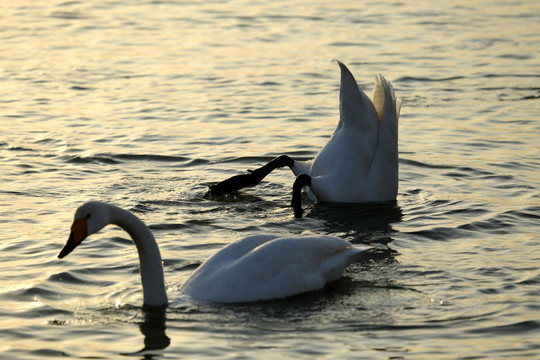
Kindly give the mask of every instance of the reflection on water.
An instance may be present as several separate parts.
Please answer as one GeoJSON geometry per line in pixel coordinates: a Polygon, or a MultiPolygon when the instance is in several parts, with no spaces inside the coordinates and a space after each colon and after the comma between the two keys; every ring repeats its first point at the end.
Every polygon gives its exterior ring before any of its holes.
{"type": "Polygon", "coordinates": [[[140,350],[134,353],[128,355],[144,354],[146,360],[147,359],[153,358],[151,351],[164,349],[170,345],[170,338],[165,334],[166,326],[166,307],[153,307],[143,306],[144,316],[144,321],[139,325],[140,331],[144,337],[144,347],[140,350]]]}
{"type": "Polygon", "coordinates": [[[307,215],[316,218],[324,220],[329,232],[342,232],[354,237],[365,235],[371,239],[373,233],[383,233],[387,235],[392,233],[392,224],[402,222],[402,211],[400,206],[395,202],[387,203],[359,204],[344,204],[316,203],[307,215]]]}

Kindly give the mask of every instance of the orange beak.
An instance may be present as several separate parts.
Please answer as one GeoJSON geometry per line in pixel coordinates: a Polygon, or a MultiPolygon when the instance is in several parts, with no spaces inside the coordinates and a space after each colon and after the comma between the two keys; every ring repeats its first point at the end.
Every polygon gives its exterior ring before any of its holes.
{"type": "Polygon", "coordinates": [[[87,218],[84,217],[79,219],[74,220],[71,228],[71,232],[67,242],[62,249],[57,258],[62,258],[67,255],[86,238],[87,234],[87,218]]]}

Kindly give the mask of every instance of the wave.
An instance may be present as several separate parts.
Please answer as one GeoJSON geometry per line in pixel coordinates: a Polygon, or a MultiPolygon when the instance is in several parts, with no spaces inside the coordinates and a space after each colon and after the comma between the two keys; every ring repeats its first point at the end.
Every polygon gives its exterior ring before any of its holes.
{"type": "Polygon", "coordinates": [[[89,156],[73,155],[62,155],[60,158],[66,163],[83,164],[90,163],[119,164],[127,162],[136,161],[162,162],[177,163],[184,163],[184,165],[195,166],[209,163],[209,161],[205,159],[193,158],[181,156],[162,155],[144,154],[116,154],[104,153],[89,156]]]}

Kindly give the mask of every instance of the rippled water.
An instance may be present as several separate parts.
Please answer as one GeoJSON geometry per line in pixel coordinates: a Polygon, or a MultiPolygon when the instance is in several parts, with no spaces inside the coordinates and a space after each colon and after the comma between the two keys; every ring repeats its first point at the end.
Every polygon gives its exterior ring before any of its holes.
{"type": "Polygon", "coordinates": [[[540,194],[540,124],[540,4],[536,1],[451,1],[433,6],[421,1],[295,1],[207,1],[22,1],[2,4],[0,75],[3,90],[0,99],[0,160],[0,357],[8,359],[73,358],[117,358],[126,353],[143,358],[427,358],[535,358],[540,352],[540,194]],[[392,80],[403,105],[400,126],[400,188],[396,206],[342,206],[304,202],[308,216],[296,220],[288,207],[293,176],[287,170],[275,171],[259,186],[230,197],[205,197],[207,186],[285,153],[299,159],[310,159],[327,140],[338,120],[339,69],[333,58],[344,61],[370,96],[373,76],[380,72],[392,80]],[[200,303],[181,295],[177,289],[199,263],[229,242],[255,233],[297,234],[307,230],[377,247],[365,262],[352,264],[345,278],[320,291],[285,300],[237,306],[200,303]],[[56,257],[68,235],[75,208],[88,199],[108,201],[132,210],[151,227],[162,250],[170,305],[163,313],[143,310],[136,252],[126,234],[111,226],[61,261],[56,257]]]}

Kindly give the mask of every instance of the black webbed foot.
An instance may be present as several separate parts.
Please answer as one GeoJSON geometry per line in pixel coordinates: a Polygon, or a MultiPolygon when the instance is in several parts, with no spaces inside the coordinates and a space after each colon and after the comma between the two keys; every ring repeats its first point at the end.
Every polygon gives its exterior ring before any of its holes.
{"type": "Polygon", "coordinates": [[[293,185],[293,190],[291,203],[291,207],[293,207],[294,214],[295,218],[302,218],[303,212],[301,201],[301,191],[304,186],[311,186],[311,177],[306,174],[299,174],[296,179],[293,185]]]}
{"type": "Polygon", "coordinates": [[[219,195],[227,193],[231,193],[246,187],[253,186],[260,182],[257,177],[253,175],[253,171],[247,174],[237,175],[223,181],[217,184],[210,186],[210,193],[215,195],[219,195]]]}
{"type": "Polygon", "coordinates": [[[294,161],[288,155],[281,155],[260,168],[253,170],[248,170],[248,174],[237,175],[211,186],[209,192],[214,195],[219,195],[236,191],[246,187],[257,185],[261,181],[274,169],[286,166],[291,167],[294,165],[294,161]]]}

